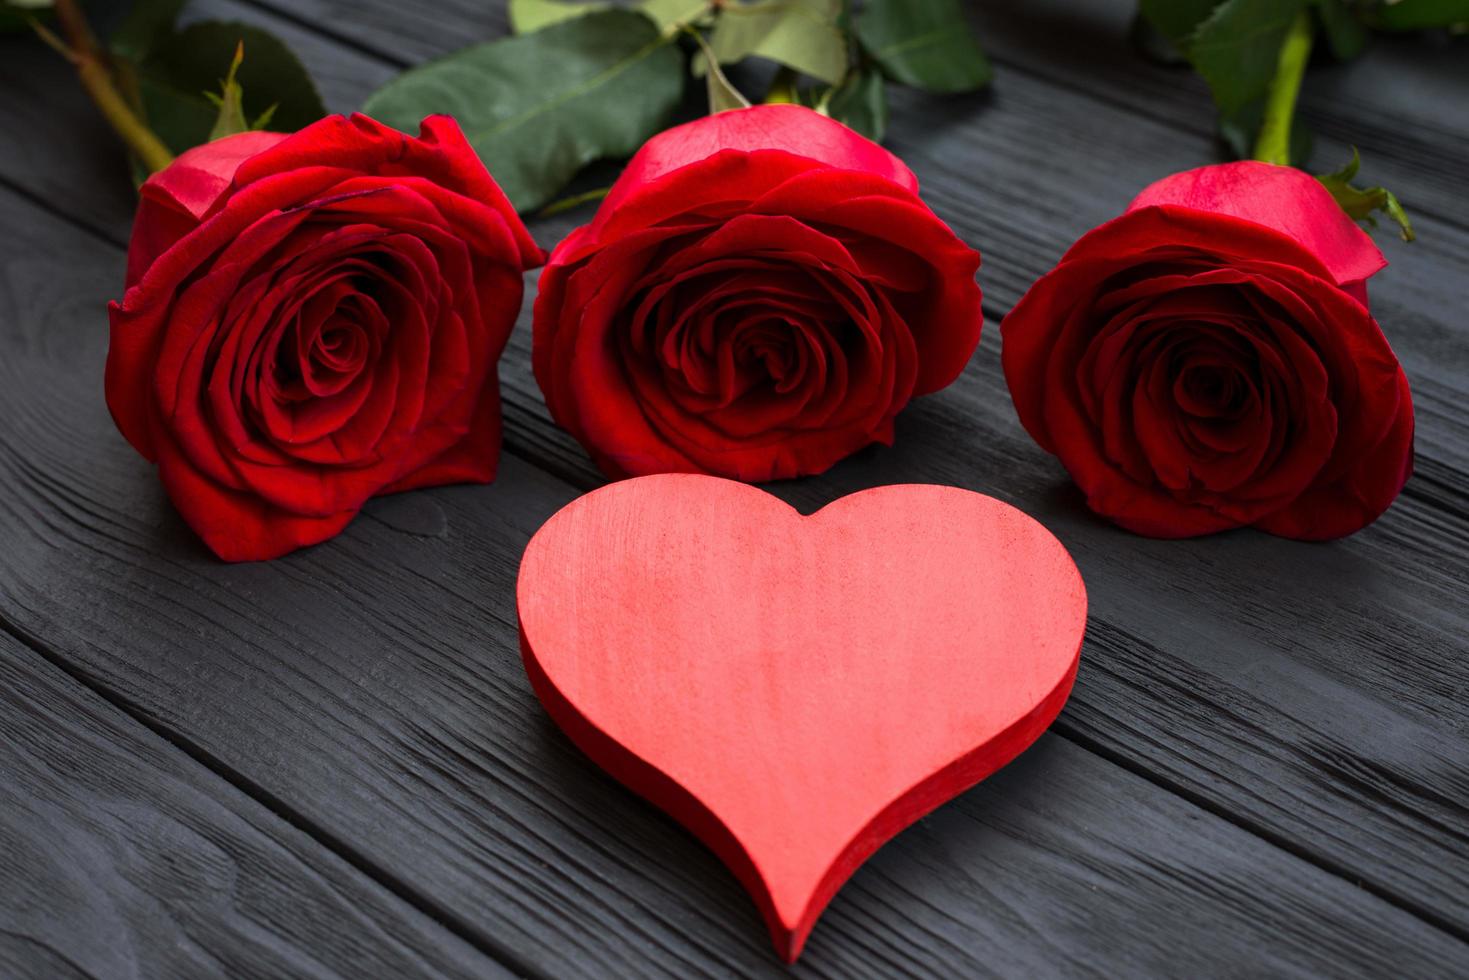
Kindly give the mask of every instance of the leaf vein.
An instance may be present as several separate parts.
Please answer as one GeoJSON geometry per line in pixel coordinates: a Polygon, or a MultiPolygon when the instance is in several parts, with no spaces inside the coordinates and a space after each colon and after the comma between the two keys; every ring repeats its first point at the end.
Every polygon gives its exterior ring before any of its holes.
{"type": "Polygon", "coordinates": [[[920,35],[916,35],[880,49],[873,54],[879,57],[887,57],[897,53],[901,53],[945,41],[952,36],[948,30],[937,29],[920,35]]]}
{"type": "Polygon", "coordinates": [[[538,116],[555,110],[603,85],[633,67],[668,42],[666,37],[659,35],[629,57],[605,69],[581,84],[566,91],[552,100],[532,107],[517,115],[501,121],[485,130],[476,130],[469,140],[473,143],[495,136],[517,127],[538,116]]]}

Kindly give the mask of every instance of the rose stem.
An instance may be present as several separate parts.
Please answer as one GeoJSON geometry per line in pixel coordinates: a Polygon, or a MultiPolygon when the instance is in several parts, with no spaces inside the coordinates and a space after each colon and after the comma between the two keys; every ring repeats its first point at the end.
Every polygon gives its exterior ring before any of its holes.
{"type": "Polygon", "coordinates": [[[141,120],[118,90],[109,69],[108,60],[75,0],[55,0],[54,11],[65,39],[64,45],[38,22],[32,22],[41,37],[62,52],[76,67],[81,84],[113,129],[138,157],[150,172],[161,170],[173,161],[172,153],[153,131],[141,120]]]}
{"type": "Polygon", "coordinates": [[[1313,26],[1308,12],[1303,9],[1298,13],[1289,30],[1280,51],[1276,71],[1269,88],[1262,124],[1253,155],[1256,160],[1283,165],[1290,165],[1291,131],[1297,98],[1313,42],[1313,26]]]}
{"type": "Polygon", "coordinates": [[[798,102],[799,97],[797,89],[797,73],[783,65],[775,75],[767,92],[764,104],[789,104],[798,102]]]}

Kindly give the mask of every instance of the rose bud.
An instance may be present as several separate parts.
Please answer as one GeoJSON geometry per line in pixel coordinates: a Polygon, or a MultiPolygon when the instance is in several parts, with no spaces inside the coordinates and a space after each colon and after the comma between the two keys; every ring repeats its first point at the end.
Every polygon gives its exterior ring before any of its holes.
{"type": "Polygon", "coordinates": [[[186,520],[217,555],[228,560],[264,559],[332,537],[374,495],[451,482],[489,482],[496,472],[502,430],[496,364],[522,303],[523,269],[540,264],[542,254],[451,118],[430,116],[415,139],[361,116],[328,117],[290,136],[250,131],[191,149],[145,183],[129,249],[126,297],[111,306],[111,340],[106,373],[106,400],[120,431],[141,454],[157,463],[164,488],[186,520]]]}
{"type": "Polygon", "coordinates": [[[893,418],[913,396],[946,387],[964,368],[978,341],[981,325],[978,257],[918,198],[916,178],[895,156],[826,116],[795,105],[771,105],[720,113],[661,133],[638,151],[589,224],[573,232],[553,251],[534,308],[534,371],[554,418],[586,447],[603,470],[613,477],[669,471],[698,471],[755,481],[818,473],[868,443],[893,441],[893,418]]]}
{"type": "Polygon", "coordinates": [[[1352,533],[1377,518],[1398,494],[1412,470],[1413,414],[1408,381],[1368,308],[1365,280],[1387,264],[1380,252],[1316,179],[1293,168],[1242,161],[1175,174],[1145,189],[1124,215],[1084,235],[1053,270],[1037,281],[1002,323],[1004,372],[1022,425],[1043,448],[1059,457],[1096,512],[1137,533],[1168,538],[1199,535],[1246,525],[1294,539],[1329,539],[1352,533]]]}

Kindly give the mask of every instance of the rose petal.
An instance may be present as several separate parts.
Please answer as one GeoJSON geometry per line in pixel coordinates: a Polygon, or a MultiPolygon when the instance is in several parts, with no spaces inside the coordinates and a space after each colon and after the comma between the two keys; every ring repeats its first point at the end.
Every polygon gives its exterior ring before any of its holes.
{"type": "Polygon", "coordinates": [[[1344,211],[1321,182],[1297,168],[1254,161],[1239,161],[1189,170],[1166,177],[1144,189],[1130,205],[1128,211],[1159,205],[1175,205],[1209,213],[1228,215],[1261,224],[1297,241],[1328,268],[1334,281],[1344,289],[1361,289],[1361,298],[1365,305],[1365,281],[1388,264],[1385,258],[1366,233],[1344,211]]]}

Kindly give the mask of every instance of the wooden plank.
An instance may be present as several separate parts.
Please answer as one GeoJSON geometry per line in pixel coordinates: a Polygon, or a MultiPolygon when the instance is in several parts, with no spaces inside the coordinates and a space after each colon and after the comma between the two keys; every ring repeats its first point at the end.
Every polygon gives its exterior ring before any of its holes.
{"type": "MultiPolygon", "coordinates": [[[[532,530],[576,491],[509,456],[497,485],[428,491],[374,505],[336,541],[277,562],[228,567],[211,560],[168,508],[150,471],[114,433],[98,384],[105,345],[100,308],[121,267],[121,252],[0,192],[0,218],[13,233],[0,247],[8,277],[0,291],[0,480],[11,490],[0,502],[0,610],[20,630],[207,759],[351,846],[477,945],[507,949],[521,968],[560,977],[717,971],[775,975],[754,909],[711,854],[591,766],[555,730],[536,703],[519,665],[512,597],[517,558],[532,530]]],[[[1062,739],[1049,735],[1018,762],[899,838],[859,872],[814,932],[800,971],[815,976],[1183,972],[1236,968],[1260,973],[1425,974],[1469,956],[1469,945],[1062,739]]]]}
{"type": "MultiPolygon", "coordinates": [[[[1357,145],[1367,162],[1363,176],[1397,190],[1411,210],[1428,212],[1469,229],[1463,198],[1463,161],[1469,158],[1469,62],[1462,43],[1445,36],[1378,36],[1364,57],[1340,66],[1323,57],[1312,69],[1301,96],[1301,116],[1315,134],[1313,162],[1319,170],[1336,169],[1357,145]]],[[[992,98],[1001,101],[1020,74],[1049,79],[1078,94],[1106,101],[1209,139],[1211,152],[1192,161],[1196,165],[1214,159],[1214,111],[1205,85],[1190,71],[1153,65],[1138,55],[1127,38],[1136,0],[1034,0],[1024,3],[966,3],[985,48],[999,67],[992,98]]],[[[397,64],[411,64],[451,51],[475,39],[494,39],[509,30],[504,4],[470,0],[440,0],[432,17],[404,18],[392,0],[250,0],[255,6],[339,37],[397,64]]]]}
{"type": "MultiPolygon", "coordinates": [[[[1443,288],[1454,249],[1441,260],[1406,250],[1376,293],[1391,334],[1401,323],[1412,332],[1404,351],[1424,418],[1421,429],[1431,483],[1415,478],[1412,498],[1346,551],[1309,548],[1280,566],[1276,542],[1209,544],[1155,547],[1090,527],[1060,487],[1059,472],[1034,451],[1013,424],[993,359],[993,325],[975,367],[960,388],[915,406],[894,453],[870,453],[892,474],[943,478],[945,469],[915,465],[915,459],[950,451],[958,433],[964,450],[948,470],[959,482],[1008,495],[1033,510],[1037,498],[1066,515],[1121,593],[1138,547],[1172,601],[1161,613],[1141,610],[1143,630],[1121,634],[1107,683],[1096,701],[1096,717],[1075,733],[1167,777],[1192,795],[1225,811],[1240,806],[1249,824],[1287,841],[1327,866],[1369,868],[1368,884],[1402,882],[1401,895],[1446,895],[1463,894],[1459,839],[1439,837],[1439,827],[1462,827],[1463,769],[1460,742],[1444,741],[1435,720],[1455,691],[1463,687],[1449,646],[1463,594],[1455,588],[1456,558],[1445,546],[1462,538],[1463,419],[1456,407],[1463,356],[1443,288]],[[1297,656],[1291,618],[1274,605],[1273,588],[1283,576],[1313,616],[1350,615],[1306,632],[1306,668],[1327,675],[1273,691],[1269,663],[1297,656]],[[1243,625],[1218,612],[1198,631],[1176,636],[1169,617],[1187,621],[1208,593],[1190,594],[1171,582],[1178,565],[1203,575],[1199,589],[1221,588],[1243,612],[1243,625]],[[1373,576],[1421,574],[1424,567],[1432,590],[1424,597],[1404,584],[1377,594],[1373,576]],[[1153,689],[1161,664],[1179,676],[1173,685],[1197,700],[1176,705],[1153,689]],[[1266,580],[1244,589],[1235,580],[1234,561],[1268,569],[1266,580]],[[1363,745],[1386,717],[1394,748],[1384,756],[1363,745]],[[1361,682],[1353,677],[1362,638],[1381,647],[1361,682]],[[1322,604],[1319,583],[1343,577],[1357,587],[1322,604]],[[1416,743],[1445,745],[1441,759],[1421,754],[1416,743]],[[1305,693],[1306,718],[1298,720],[1291,693],[1305,693]],[[1379,614],[1401,598],[1410,604],[1397,614],[1379,614]],[[1422,876],[1437,876],[1438,891],[1423,891],[1422,876]],[[1370,689],[1379,678],[1390,686],[1386,698],[1370,689]],[[1408,726],[1396,725],[1399,705],[1408,711],[1408,726]],[[1420,640],[1431,656],[1413,663],[1420,640]],[[1314,567],[1322,553],[1333,556],[1325,569],[1314,567]],[[1396,802],[1379,814],[1383,793],[1396,802]],[[1405,649],[1410,658],[1405,668],[1394,660],[1405,649]],[[1419,798],[1437,806],[1420,815],[1419,798]],[[1320,805],[1295,812],[1303,799],[1320,805]],[[1243,654],[1231,656],[1241,632],[1243,654]]],[[[1045,119],[1067,96],[1052,85],[1006,86],[1011,106],[989,107],[969,129],[996,130],[994,140],[969,130],[956,135],[917,98],[904,111],[898,137],[942,213],[988,253],[984,279],[994,309],[1002,310],[1088,220],[1100,220],[1136,186],[1130,156],[1164,150],[1182,166],[1205,158],[1205,141],[1173,148],[1178,132],[1094,107],[1045,119]],[[1003,169],[1008,182],[1024,178],[1049,157],[1068,126],[1078,129],[1097,171],[1056,199],[1031,202],[1042,214],[1027,226],[1011,200],[1009,183],[977,203],[968,176],[974,165],[944,166],[951,147],[988,166],[1016,151],[1022,165],[1003,169]],[[1140,132],[1120,148],[1105,149],[1135,126],[1140,132]],[[1032,114],[1043,124],[1023,128],[1017,120],[1032,114]]],[[[548,426],[525,368],[523,347],[506,362],[523,388],[509,403],[512,445],[585,482],[596,480],[578,449],[548,426]]],[[[808,503],[884,476],[858,462],[810,490],[808,503]]],[[[388,520],[433,529],[440,520],[427,505],[394,503],[388,520]]],[[[1055,160],[1020,188],[1037,191],[1058,186],[1055,160]]],[[[86,180],[57,180],[62,205],[92,188],[86,180]]],[[[79,154],[54,154],[38,168],[64,176],[79,154]]],[[[549,242],[571,220],[537,230],[549,242]]],[[[70,136],[73,130],[56,120],[52,131],[70,136]]]]}
{"type": "MultiPolygon", "coordinates": [[[[808,509],[877,482],[931,480],[997,493],[1034,511],[1040,493],[1046,520],[1066,523],[1068,544],[1094,557],[1087,580],[1102,574],[1109,604],[1093,609],[1115,626],[1116,672],[1078,691],[1075,734],[1329,866],[1346,870],[1433,920],[1469,935],[1469,908],[1458,898],[1469,884],[1464,834],[1441,832],[1467,823],[1462,790],[1469,773],[1462,691],[1467,683],[1462,542],[1469,527],[1469,423],[1461,409],[1469,366],[1452,291],[1469,237],[1456,225],[1420,215],[1421,241],[1411,246],[1378,235],[1395,266],[1373,283],[1374,306],[1415,384],[1421,473],[1390,518],[1352,541],[1317,549],[1246,534],[1193,543],[1139,542],[1081,515],[1055,464],[1036,451],[1014,421],[999,368],[994,326],[970,370],[954,389],[912,408],[894,454],[871,453],[828,477],[778,490],[808,509]],[[1177,670],[1187,702],[1150,687],[1150,670],[1177,670]],[[1140,562],[1147,570],[1145,586],[1168,598],[1162,607],[1132,579],[1140,562]],[[1240,702],[1249,705],[1250,723],[1234,719],[1240,702]],[[1200,571],[1179,582],[1179,566],[1200,571]],[[1313,629],[1301,631],[1301,608],[1313,629]]],[[[1116,5],[1070,12],[1053,5],[1043,11],[994,8],[987,30],[997,51],[1028,52],[991,96],[957,103],[974,107],[973,125],[955,125],[956,103],[895,90],[893,147],[917,170],[931,204],[988,257],[981,276],[992,317],[1006,310],[1079,232],[1112,216],[1149,179],[1214,158],[1212,131],[1203,91],[1186,92],[1188,75],[1153,68],[1122,45],[1096,45],[1096,31],[1118,33],[1126,23],[1116,5]],[[1080,62],[1098,69],[1102,98],[1078,97],[1086,77],[1071,72],[1065,51],[1090,45],[1105,51],[1080,62]],[[1046,55],[1049,36],[1059,30],[1064,53],[1046,55]],[[973,174],[994,171],[977,192],[973,174]]],[[[370,47],[421,58],[499,29],[495,9],[448,3],[438,16],[386,34],[396,15],[385,6],[361,5],[353,17],[339,16],[332,0],[317,0],[316,19],[370,47]]],[[[595,487],[601,478],[574,443],[550,424],[528,370],[529,332],[520,329],[505,368],[509,445],[580,486],[595,487]]],[[[1410,99],[1434,148],[1434,120],[1457,119],[1452,70],[1443,56],[1404,57],[1401,42],[1382,42],[1419,91],[1440,96],[1410,99]]],[[[1370,59],[1326,74],[1349,95],[1355,117],[1369,104],[1382,117],[1407,91],[1380,83],[1370,59]]],[[[1433,189],[1411,160],[1397,185],[1404,194],[1433,189]]],[[[536,227],[549,243],[585,217],[585,212],[536,227]]]]}
{"type": "MultiPolygon", "coordinates": [[[[1469,157],[1469,101],[1462,96],[1469,83],[1469,63],[1463,42],[1442,36],[1374,36],[1366,54],[1351,63],[1339,64],[1323,53],[1314,60],[1300,94],[1300,117],[1314,135],[1311,163],[1318,172],[1334,169],[1348,159],[1355,144],[1364,156],[1363,177],[1401,191],[1410,208],[1469,227],[1462,191],[1463,160],[1469,157]]],[[[1034,0],[1023,5],[969,4],[979,31],[997,64],[997,93],[1008,87],[1010,72],[1033,74],[1212,140],[1216,118],[1207,88],[1192,70],[1155,65],[1140,56],[1127,40],[1136,0],[1034,0]]]]}
{"type": "MultiPolygon", "coordinates": [[[[1097,71],[1117,85],[1105,93],[1108,103],[1088,110],[1073,89],[1021,74],[1007,80],[1002,103],[986,108],[989,98],[937,100],[895,89],[893,148],[914,164],[937,211],[987,254],[981,277],[991,318],[998,318],[1083,230],[1114,215],[1146,181],[1214,157],[1214,145],[1206,127],[1182,133],[1167,118],[1180,110],[1143,101],[1175,96],[1186,75],[1158,71],[1126,51],[1113,51],[1097,71]],[[1118,95],[1146,110],[1146,120],[1109,105],[1118,95]],[[1062,140],[1088,162],[1079,168],[1054,152],[1062,140]],[[996,172],[975,194],[975,159],[996,172]],[[972,125],[954,126],[954,120],[972,111],[972,125]]],[[[0,103],[0,122],[10,131],[34,134],[0,158],[0,179],[115,242],[126,241],[133,205],[119,151],[55,54],[23,36],[0,37],[0,84],[15,96],[0,103]]],[[[1469,231],[1420,214],[1421,241],[1407,247],[1386,233],[1376,236],[1395,265],[1373,284],[1379,316],[1410,372],[1420,413],[1435,412],[1435,426],[1419,426],[1419,452],[1469,472],[1469,425],[1454,408],[1469,376],[1469,355],[1448,325],[1458,321],[1454,298],[1442,285],[1456,280],[1469,245],[1469,231]]],[[[194,0],[189,15],[256,20],[282,34],[313,68],[331,108],[348,111],[395,70],[384,61],[345,50],[282,17],[264,15],[233,0],[194,0]]],[[[415,55],[500,29],[501,5],[449,2],[432,18],[407,18],[401,29],[401,51],[415,55]]],[[[315,22],[352,33],[354,41],[384,43],[385,26],[405,20],[396,8],[364,4],[351,18],[327,5],[315,22]]],[[[1058,16],[1039,21],[1017,14],[985,26],[1008,25],[1007,43],[1030,39],[1041,24],[1080,45],[1086,32],[1058,16]]],[[[537,236],[548,245],[590,213],[586,210],[536,225],[537,236]]],[[[1432,70],[1414,83],[1443,95],[1444,59],[1424,58],[1432,70]]],[[[1455,105],[1442,97],[1411,100],[1414,105],[1455,105]]],[[[557,452],[570,465],[584,457],[562,446],[557,452]]],[[[526,406],[534,413],[540,399],[534,393],[526,406]]],[[[998,343],[992,325],[985,347],[998,343]]],[[[1364,72],[1368,60],[1351,67],[1364,72]]]]}
{"type": "Polygon", "coordinates": [[[508,972],[262,806],[205,769],[8,636],[0,632],[0,961],[0,975],[11,978],[258,975],[299,976],[511,976],[508,972]]]}
{"type": "MultiPolygon", "coordinates": [[[[1204,129],[1182,135],[1154,119],[1179,112],[1148,104],[1146,121],[1110,107],[1078,111],[1074,91],[1021,74],[1007,82],[1003,105],[985,110],[986,99],[934,100],[895,89],[894,148],[918,168],[927,194],[941,214],[988,256],[981,276],[991,317],[996,319],[1081,231],[1117,212],[1146,180],[1212,158],[1213,141],[1204,129]],[[970,162],[977,159],[1004,175],[1004,186],[981,180],[984,194],[976,194],[970,162]],[[1057,140],[1074,141],[1089,165],[1078,169],[1055,156],[1057,140]],[[953,127],[955,112],[974,112],[973,125],[953,127]]],[[[133,204],[119,151],[55,54],[23,36],[0,37],[0,83],[15,96],[0,103],[0,125],[34,137],[17,141],[0,160],[0,179],[113,241],[126,242],[133,204]]],[[[1420,215],[1421,241],[1406,247],[1387,234],[1377,236],[1395,265],[1373,285],[1381,319],[1408,365],[1420,413],[1435,412],[1436,426],[1419,426],[1419,450],[1469,472],[1469,425],[1455,409],[1469,368],[1464,346],[1446,325],[1457,321],[1453,297],[1441,284],[1455,281],[1469,246],[1469,232],[1420,215]]],[[[330,107],[346,111],[395,70],[382,60],[349,52],[288,20],[259,12],[232,0],[194,0],[189,16],[256,20],[282,35],[313,67],[330,107]]],[[[401,30],[403,52],[420,54],[501,28],[504,13],[499,5],[445,3],[434,18],[408,18],[401,30]]],[[[1118,82],[1106,99],[1143,100],[1174,96],[1186,75],[1164,73],[1165,85],[1143,61],[1103,45],[1111,53],[1097,71],[1118,82]]],[[[397,9],[364,4],[352,18],[324,7],[319,22],[350,33],[358,43],[382,38],[387,26],[405,19],[397,9]]],[[[1035,42],[1038,25],[1058,31],[1061,40],[1080,45],[1087,32],[1058,16],[1037,21],[1017,13],[985,26],[1007,25],[1006,43],[1035,42]]],[[[536,226],[536,235],[549,244],[589,214],[584,210],[536,226]]],[[[561,443],[555,453],[562,463],[593,473],[580,451],[561,443]]],[[[1431,70],[1415,85],[1450,77],[1440,59],[1425,58],[1431,70]]],[[[1452,100],[1419,98],[1411,103],[1449,106],[1452,100]]],[[[527,406],[533,416],[540,400],[534,392],[527,406]]],[[[986,347],[997,343],[992,325],[986,347]]]]}
{"type": "MultiPolygon", "coordinates": [[[[1100,674],[1084,676],[1062,729],[1330,867],[1342,869],[1461,935],[1469,929],[1466,788],[1469,783],[1465,701],[1465,540],[1469,538],[1469,421],[1463,411],[1469,367],[1452,289],[1469,239],[1452,225],[1428,220],[1424,240],[1409,246],[1378,236],[1395,264],[1373,284],[1374,306],[1413,379],[1418,416],[1419,471],[1403,500],[1374,529],[1326,548],[1295,544],[1248,533],[1196,542],[1146,542],[1101,525],[1083,513],[1057,465],[1036,450],[1014,420],[1000,368],[993,320],[974,363],[953,389],[915,405],[900,422],[896,449],[867,453],[826,477],[776,489],[808,510],[846,492],[888,482],[934,481],[993,493],[1037,513],[1072,547],[1092,588],[1100,674]]],[[[1053,87],[1010,78],[1003,104],[978,113],[972,126],[947,126],[949,108],[921,96],[899,95],[893,147],[917,170],[930,203],[987,257],[981,276],[992,317],[1002,313],[1066,246],[1068,237],[1108,218],[1138,187],[1137,160],[1159,175],[1209,157],[1207,136],[1181,137],[1167,126],[1096,103],[1080,111],[1053,87]],[[1053,151],[1064,138],[1089,161],[1081,170],[1053,151]],[[993,168],[1004,175],[976,192],[972,174],[993,168]]],[[[518,331],[506,366],[506,398],[518,404],[509,428],[511,445],[584,487],[600,478],[571,440],[550,424],[528,371],[528,333],[518,331]]]]}
{"type": "MultiPolygon", "coordinates": [[[[1093,595],[1092,622],[1112,643],[1095,648],[1099,674],[1083,675],[1062,729],[1312,857],[1462,933],[1469,928],[1466,793],[1469,759],[1463,691],[1469,683],[1463,541],[1469,538],[1469,421],[1463,414],[1467,360],[1446,283],[1456,278],[1436,241],[1425,250],[1385,243],[1396,263],[1373,288],[1374,303],[1413,380],[1418,412],[1419,475],[1382,522],[1352,539],[1323,547],[1290,543],[1249,532],[1188,543],[1137,540],[1087,515],[1058,465],[1035,448],[1012,415],[992,320],[975,360],[953,388],[913,405],[899,421],[896,447],[862,454],[823,477],[773,488],[806,510],[867,486],[901,482],[947,483],[1001,496],[1045,521],[1075,553],[1093,595]],[[1175,682],[1161,687],[1156,677],[1176,672],[1175,682]]],[[[987,309],[1002,312],[1061,249],[1054,228],[1063,213],[1080,229],[1102,221],[1133,148],[1149,147],[1151,156],[1187,157],[1156,126],[1099,106],[1065,120],[1073,139],[1095,148],[1093,177],[1070,172],[1046,155],[1056,127],[1030,136],[1010,121],[1044,119],[1041,97],[1014,105],[1014,114],[987,113],[970,129],[948,131],[930,101],[913,98],[898,142],[937,211],[984,251],[987,309]],[[961,161],[1008,161],[1007,193],[1050,195],[1039,215],[1014,207],[1001,193],[976,195],[961,161]]],[[[520,330],[503,369],[511,446],[585,488],[601,479],[572,440],[550,424],[529,371],[529,334],[520,330]]]]}
{"type": "MultiPolygon", "coordinates": [[[[74,73],[60,56],[25,33],[0,34],[0,85],[6,96],[0,103],[0,118],[19,138],[7,140],[0,158],[0,179],[113,241],[126,242],[136,199],[123,149],[79,87],[74,73]]],[[[286,20],[232,0],[189,0],[185,20],[213,19],[251,22],[278,34],[307,64],[329,110],[351,112],[366,93],[395,74],[397,69],[378,60],[342,53],[340,47],[286,20]]]]}

